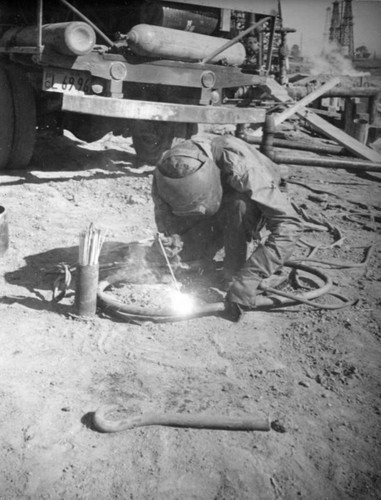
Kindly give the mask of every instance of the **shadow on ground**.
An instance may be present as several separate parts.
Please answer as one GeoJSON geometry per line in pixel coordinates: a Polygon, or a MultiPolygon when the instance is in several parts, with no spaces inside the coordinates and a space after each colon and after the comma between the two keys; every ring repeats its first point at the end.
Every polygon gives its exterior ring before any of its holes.
{"type": "Polygon", "coordinates": [[[104,179],[122,177],[148,177],[152,172],[154,166],[143,165],[138,161],[132,148],[127,145],[123,148],[123,142],[128,140],[117,137],[107,145],[103,139],[95,143],[88,144],[75,138],[75,136],[62,136],[50,134],[38,136],[33,156],[28,168],[20,170],[14,169],[3,172],[9,179],[3,179],[2,184],[7,186],[27,184],[42,184],[48,182],[65,182],[69,179],[80,181],[84,179],[90,180],[95,179],[104,179]]]}
{"type": "MultiPolygon", "coordinates": [[[[24,288],[29,292],[29,296],[15,296],[11,295],[0,298],[0,303],[6,304],[19,303],[29,308],[37,310],[52,310],[62,313],[69,313],[69,306],[59,302],[64,298],[69,298],[74,296],[76,284],[76,273],[78,258],[78,246],[55,248],[41,253],[25,256],[25,265],[14,271],[5,273],[4,278],[9,284],[24,288]],[[64,286],[65,268],[70,280],[69,286],[64,286]],[[53,299],[58,297],[63,289],[66,293],[58,301],[53,299]]],[[[99,261],[99,281],[106,280],[112,283],[146,284],[171,283],[171,277],[165,259],[154,251],[151,240],[140,242],[105,242],[103,246],[99,261]]],[[[185,293],[194,293],[208,302],[221,299],[221,293],[211,292],[211,287],[219,286],[221,279],[221,268],[220,263],[215,262],[210,264],[202,273],[194,270],[183,270],[178,273],[185,293]]]]}

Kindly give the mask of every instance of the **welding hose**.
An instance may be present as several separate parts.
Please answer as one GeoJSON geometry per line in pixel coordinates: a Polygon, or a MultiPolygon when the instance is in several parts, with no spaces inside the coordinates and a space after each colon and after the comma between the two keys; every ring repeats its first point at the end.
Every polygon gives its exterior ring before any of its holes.
{"type": "Polygon", "coordinates": [[[196,309],[190,314],[175,314],[171,308],[165,308],[159,309],[147,307],[136,306],[124,303],[112,297],[106,290],[113,284],[105,280],[99,283],[97,292],[98,304],[106,313],[110,313],[123,320],[154,321],[158,322],[173,321],[177,321],[201,316],[210,315],[225,311],[225,302],[220,302],[198,305],[196,309]]]}
{"type": "Polygon", "coordinates": [[[327,266],[331,268],[341,269],[358,268],[366,268],[372,255],[374,254],[375,244],[368,247],[356,247],[359,248],[365,248],[365,253],[363,262],[356,262],[334,261],[320,259],[316,259],[312,257],[300,258],[295,259],[295,262],[306,262],[315,263],[327,266]]]}
{"type": "Polygon", "coordinates": [[[231,417],[218,415],[195,415],[183,413],[146,413],[135,416],[129,416],[117,419],[113,419],[111,416],[124,408],[116,404],[100,406],[94,413],[93,418],[93,425],[98,431],[112,433],[144,426],[148,426],[157,425],[173,427],[222,430],[235,431],[270,431],[271,426],[269,418],[248,416],[242,417],[231,417]]]}
{"type": "MultiPolygon", "coordinates": [[[[169,309],[163,309],[159,310],[147,307],[142,307],[126,304],[110,296],[106,291],[113,283],[105,280],[99,283],[98,288],[98,303],[105,313],[109,313],[124,321],[137,321],[170,322],[184,320],[192,318],[226,312],[227,308],[226,302],[218,302],[198,305],[192,313],[188,314],[177,314],[169,309]]],[[[317,269],[296,262],[288,261],[283,266],[310,273],[322,280],[324,284],[319,288],[296,295],[291,294],[272,288],[263,288],[264,295],[257,295],[255,309],[260,310],[296,305],[302,303],[321,309],[337,309],[349,306],[355,304],[342,297],[335,295],[344,302],[338,305],[328,304],[316,304],[311,300],[328,293],[332,287],[332,282],[329,276],[317,269]]]]}

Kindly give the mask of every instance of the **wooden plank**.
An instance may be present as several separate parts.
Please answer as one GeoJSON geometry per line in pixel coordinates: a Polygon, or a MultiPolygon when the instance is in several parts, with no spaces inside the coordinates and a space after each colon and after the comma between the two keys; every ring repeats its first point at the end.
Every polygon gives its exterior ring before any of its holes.
{"type": "Polygon", "coordinates": [[[340,129],[336,127],[308,109],[304,109],[299,111],[297,114],[308,122],[316,130],[324,135],[333,139],[355,155],[364,159],[375,162],[381,162],[381,155],[374,150],[361,143],[340,129]]]}
{"type": "Polygon", "coordinates": [[[292,106],[281,113],[274,115],[275,126],[279,125],[284,121],[305,108],[305,106],[309,104],[315,100],[326,92],[334,87],[340,83],[340,77],[335,77],[324,84],[297,102],[292,106]]]}
{"type": "Polygon", "coordinates": [[[285,88],[282,86],[272,78],[267,78],[266,81],[263,86],[265,87],[270,94],[280,102],[288,102],[292,103],[293,102],[291,98],[285,88]]]}
{"type": "MultiPolygon", "coordinates": [[[[319,116],[305,108],[301,108],[297,113],[297,115],[303,118],[320,133],[334,140],[356,156],[367,160],[379,163],[381,160],[381,155],[374,150],[361,143],[340,129],[331,124],[319,116]]],[[[284,93],[284,89],[274,81],[268,87],[274,98],[281,102],[288,102],[289,100],[284,93]]],[[[259,129],[253,132],[254,136],[262,135],[262,130],[259,129]]]]}

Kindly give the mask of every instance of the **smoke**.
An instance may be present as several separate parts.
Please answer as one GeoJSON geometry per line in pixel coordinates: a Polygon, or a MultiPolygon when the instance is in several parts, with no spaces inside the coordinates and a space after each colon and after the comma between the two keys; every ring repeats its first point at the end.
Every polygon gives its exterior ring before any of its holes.
{"type": "Polygon", "coordinates": [[[359,76],[364,73],[359,72],[354,68],[351,60],[347,57],[345,57],[343,48],[334,42],[330,42],[325,45],[321,54],[309,58],[311,76],[312,75],[326,74],[333,75],[359,76]]]}
{"type": "Polygon", "coordinates": [[[139,242],[122,243],[112,242],[106,242],[103,246],[100,258],[101,279],[107,279],[110,283],[119,282],[126,282],[138,284],[143,283],[156,283],[161,282],[161,278],[163,263],[157,259],[152,258],[152,247],[148,244],[143,244],[139,242]]]}

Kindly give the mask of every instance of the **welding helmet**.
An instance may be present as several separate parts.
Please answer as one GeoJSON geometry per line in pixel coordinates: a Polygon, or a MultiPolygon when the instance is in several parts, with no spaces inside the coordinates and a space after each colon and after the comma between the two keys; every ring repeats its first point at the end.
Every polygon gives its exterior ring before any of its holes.
{"type": "Polygon", "coordinates": [[[171,208],[174,215],[181,216],[199,215],[212,216],[217,212],[221,204],[222,194],[222,187],[219,169],[213,160],[207,147],[188,139],[166,151],[161,158],[154,173],[159,195],[171,208]]]}

